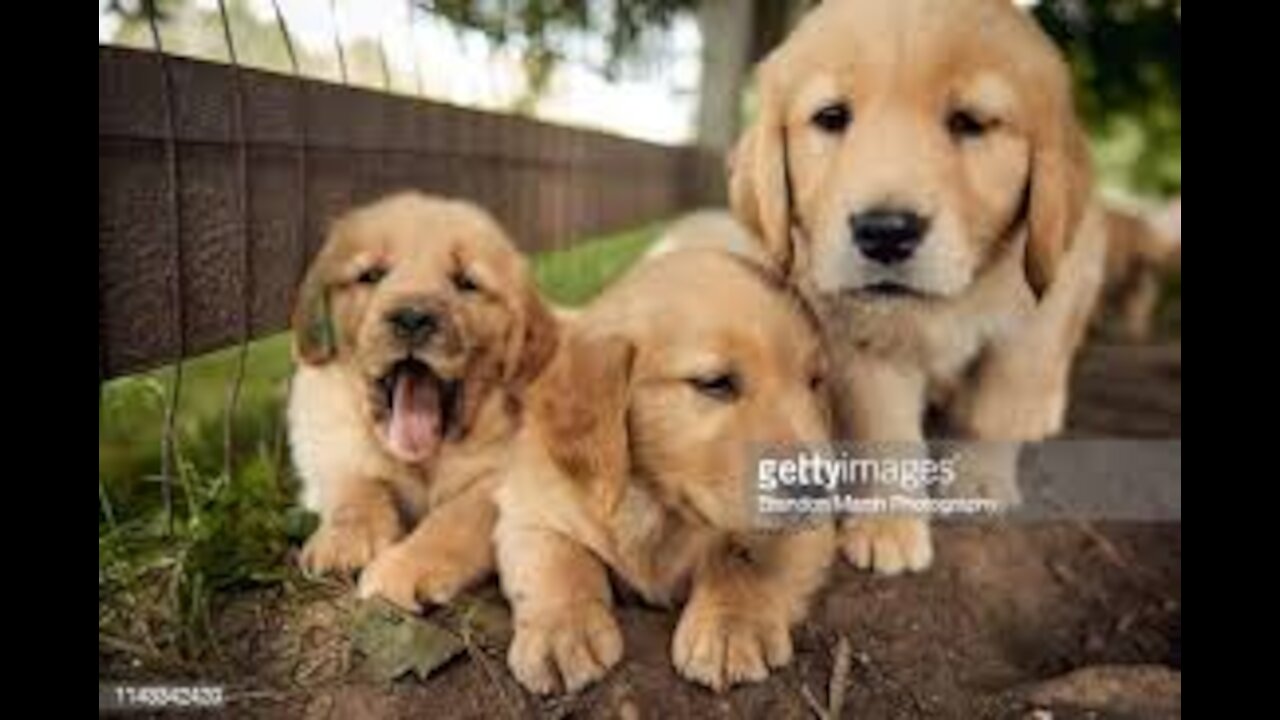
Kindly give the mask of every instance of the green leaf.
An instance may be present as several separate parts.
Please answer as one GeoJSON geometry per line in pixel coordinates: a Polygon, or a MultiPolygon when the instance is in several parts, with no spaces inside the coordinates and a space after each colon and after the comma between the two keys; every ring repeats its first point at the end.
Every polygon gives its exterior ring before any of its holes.
{"type": "Polygon", "coordinates": [[[380,600],[362,603],[355,615],[353,623],[353,637],[355,648],[365,656],[367,670],[379,680],[390,682],[410,672],[423,680],[465,650],[465,645],[456,635],[435,623],[404,611],[380,600]]]}
{"type": "Polygon", "coordinates": [[[318,515],[300,507],[291,507],[285,512],[284,527],[286,536],[291,542],[300,543],[306,540],[316,529],[319,523],[318,515]]]}

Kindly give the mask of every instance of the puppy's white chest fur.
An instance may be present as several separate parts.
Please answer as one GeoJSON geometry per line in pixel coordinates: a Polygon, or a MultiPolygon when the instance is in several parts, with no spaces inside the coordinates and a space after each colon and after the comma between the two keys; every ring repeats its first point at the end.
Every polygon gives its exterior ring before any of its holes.
{"type": "Polygon", "coordinates": [[[818,294],[813,300],[822,319],[833,361],[837,367],[849,362],[870,359],[881,360],[901,369],[921,373],[930,397],[945,396],[964,376],[988,344],[1015,331],[1035,310],[1035,300],[1022,274],[1020,243],[1009,248],[975,284],[958,297],[944,300],[927,300],[912,298],[869,298],[844,294],[818,294]]]}
{"type": "Polygon", "coordinates": [[[329,492],[352,477],[382,478],[399,486],[412,487],[418,484],[409,469],[395,462],[376,449],[376,440],[369,435],[363,409],[354,389],[359,383],[346,376],[346,369],[335,365],[314,367],[302,364],[294,375],[289,396],[288,421],[291,450],[295,468],[301,480],[301,503],[316,513],[329,506],[329,492]]]}

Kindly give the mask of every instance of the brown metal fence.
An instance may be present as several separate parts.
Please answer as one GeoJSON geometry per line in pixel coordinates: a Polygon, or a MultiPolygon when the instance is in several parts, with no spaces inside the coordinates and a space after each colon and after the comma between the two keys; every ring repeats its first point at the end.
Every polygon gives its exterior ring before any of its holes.
{"type": "Polygon", "coordinates": [[[689,147],[669,147],[400,96],[154,53],[99,46],[99,380],[147,369],[278,331],[286,326],[294,286],[322,238],[327,221],[349,206],[395,189],[410,188],[473,199],[495,214],[526,252],[566,247],[575,239],[666,217],[693,206],[723,202],[722,159],[689,147]]]}

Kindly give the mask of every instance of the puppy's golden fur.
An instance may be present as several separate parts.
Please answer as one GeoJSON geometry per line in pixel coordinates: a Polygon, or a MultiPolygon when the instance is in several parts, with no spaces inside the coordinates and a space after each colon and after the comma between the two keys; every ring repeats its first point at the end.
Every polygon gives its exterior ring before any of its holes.
{"type": "Polygon", "coordinates": [[[297,368],[290,394],[289,425],[294,461],[302,481],[304,504],[321,515],[321,523],[302,551],[301,562],[312,571],[352,571],[362,568],[361,593],[381,595],[411,609],[421,600],[444,602],[462,587],[484,576],[494,565],[490,534],[496,517],[491,495],[494,474],[519,423],[519,392],[549,360],[555,344],[556,324],[534,289],[523,261],[496,223],[478,208],[462,203],[405,192],[352,211],[336,223],[301,287],[294,321],[297,368]]]}
{"type": "Polygon", "coordinates": [[[670,225],[647,252],[645,257],[652,258],[681,249],[705,248],[726,251],[764,265],[770,264],[770,259],[758,242],[727,209],[706,208],[683,216],[670,225]]]}
{"type": "MultiPolygon", "coordinates": [[[[838,435],[859,440],[919,443],[925,437],[921,421],[930,405],[941,410],[955,436],[993,440],[1041,439],[1062,427],[1069,368],[1101,284],[1105,247],[1091,199],[1091,173],[1084,135],[1076,122],[1066,63],[1031,18],[1006,0],[831,0],[818,6],[759,68],[760,113],[736,150],[731,175],[731,201],[737,215],[760,236],[768,252],[818,305],[832,356],[838,435]],[[909,260],[879,262],[855,244],[851,226],[858,215],[885,208],[923,217],[927,228],[909,260]]],[[[933,557],[928,527],[922,518],[874,518],[847,525],[841,545],[853,563],[888,573],[926,567],[933,557]]],[[[1011,493],[1012,455],[1005,449],[962,470],[961,477],[1011,493]]]]}
{"type": "Polygon", "coordinates": [[[1107,241],[1105,288],[1097,317],[1099,325],[1104,327],[1113,318],[1116,322],[1115,329],[1121,338],[1133,342],[1141,342],[1150,338],[1153,319],[1158,303],[1161,283],[1169,273],[1180,270],[1181,247],[1179,241],[1165,232],[1155,218],[1149,218],[1138,211],[1123,209],[1114,205],[1107,205],[1104,210],[1107,241]]]}
{"type": "Polygon", "coordinates": [[[799,619],[834,555],[834,529],[829,523],[768,534],[754,527],[749,490],[751,442],[823,441],[828,433],[822,381],[823,361],[816,327],[799,302],[761,268],[715,250],[681,250],[645,260],[583,311],[565,331],[552,365],[530,388],[527,421],[517,440],[511,469],[498,490],[500,517],[495,535],[502,586],[513,607],[516,628],[508,663],[519,681],[534,692],[573,691],[602,676],[622,656],[622,638],[612,613],[609,571],[651,603],[669,603],[688,596],[672,642],[672,660],[682,676],[718,689],[742,681],[759,680],[792,657],[789,626],[799,619]]]}

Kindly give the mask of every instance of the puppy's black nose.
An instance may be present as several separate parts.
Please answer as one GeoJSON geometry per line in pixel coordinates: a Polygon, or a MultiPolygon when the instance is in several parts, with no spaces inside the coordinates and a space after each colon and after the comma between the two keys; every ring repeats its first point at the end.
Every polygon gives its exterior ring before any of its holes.
{"type": "Polygon", "coordinates": [[[886,264],[894,264],[908,259],[920,244],[928,228],[929,220],[914,212],[896,209],[879,208],[851,215],[849,221],[854,241],[863,254],[874,261],[886,264]]]}
{"type": "Polygon", "coordinates": [[[393,310],[387,314],[386,318],[396,336],[400,339],[420,344],[428,339],[437,331],[439,324],[437,317],[433,313],[414,307],[402,307],[393,310]]]}

